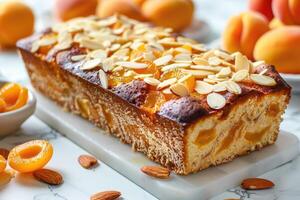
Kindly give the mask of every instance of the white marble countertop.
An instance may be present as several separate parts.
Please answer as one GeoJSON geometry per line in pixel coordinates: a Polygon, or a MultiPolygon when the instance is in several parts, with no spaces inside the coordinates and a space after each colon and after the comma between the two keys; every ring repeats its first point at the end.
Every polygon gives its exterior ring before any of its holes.
{"type": "MultiPolygon", "coordinates": [[[[55,187],[45,185],[36,181],[29,175],[19,175],[7,185],[3,188],[0,188],[0,200],[14,200],[18,199],[27,200],[65,200],[88,199],[91,194],[99,191],[111,189],[122,191],[122,199],[139,200],[143,199],[148,200],[152,200],[156,198],[100,161],[101,165],[93,170],[87,170],[83,169],[78,165],[77,160],[78,156],[87,152],[51,128],[34,116],[23,124],[20,130],[14,134],[0,139],[0,147],[10,148],[18,144],[32,139],[41,138],[50,140],[54,146],[55,152],[53,158],[47,167],[60,171],[64,176],[65,182],[61,186],[55,187]]],[[[233,198],[245,200],[248,199],[266,200],[285,199],[300,199],[300,157],[273,170],[261,176],[273,181],[276,185],[273,189],[262,191],[246,191],[238,187],[229,190],[214,198],[214,200],[233,198]]],[[[225,2],[221,0],[209,1],[211,0],[197,0],[198,9],[197,16],[208,21],[213,31],[210,39],[214,39],[223,28],[227,17],[232,13],[236,13],[246,8],[245,1],[239,0],[229,0],[225,2]]],[[[16,59],[15,52],[0,52],[0,73],[12,81],[17,81],[22,83],[26,83],[28,79],[22,63],[20,59],[16,59]]],[[[300,95],[293,95],[291,102],[286,112],[281,128],[295,134],[300,138],[300,95]]],[[[40,1],[34,0],[27,0],[33,7],[46,7],[40,1]]],[[[43,8],[36,13],[42,13],[43,8]]]]}

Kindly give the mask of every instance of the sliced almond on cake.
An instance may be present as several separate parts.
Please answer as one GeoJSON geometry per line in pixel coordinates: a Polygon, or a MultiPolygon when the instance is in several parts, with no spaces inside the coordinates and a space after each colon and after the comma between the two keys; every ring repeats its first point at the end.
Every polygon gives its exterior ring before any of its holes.
{"type": "Polygon", "coordinates": [[[250,77],[251,80],[257,84],[265,86],[275,86],[277,84],[275,80],[272,78],[268,76],[257,74],[251,74],[250,77]]]}
{"type": "Polygon", "coordinates": [[[208,94],[212,92],[214,87],[214,86],[210,84],[203,81],[196,81],[195,88],[196,92],[200,94],[208,94]]]}
{"type": "Polygon", "coordinates": [[[207,95],[207,102],[209,106],[210,107],[214,109],[222,109],[226,104],[226,99],[221,95],[217,93],[211,93],[207,95]]]}

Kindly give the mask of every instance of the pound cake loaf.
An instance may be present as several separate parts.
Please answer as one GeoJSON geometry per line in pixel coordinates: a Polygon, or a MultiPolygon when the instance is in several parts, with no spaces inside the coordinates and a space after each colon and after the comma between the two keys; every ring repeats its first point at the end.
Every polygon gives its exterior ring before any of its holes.
{"type": "Polygon", "coordinates": [[[80,18],[58,24],[43,32],[19,41],[17,45],[26,66],[33,86],[39,91],[69,111],[80,115],[111,134],[119,138],[122,142],[130,144],[134,150],[142,152],[152,160],[172,170],[176,173],[186,175],[216,165],[230,161],[235,158],[274,143],[278,136],[281,119],[290,98],[290,88],[280,76],[273,66],[260,62],[252,62],[238,52],[230,54],[220,50],[209,50],[195,41],[178,35],[167,28],[156,27],[121,16],[113,16],[104,20],[94,17],[80,18]]]}

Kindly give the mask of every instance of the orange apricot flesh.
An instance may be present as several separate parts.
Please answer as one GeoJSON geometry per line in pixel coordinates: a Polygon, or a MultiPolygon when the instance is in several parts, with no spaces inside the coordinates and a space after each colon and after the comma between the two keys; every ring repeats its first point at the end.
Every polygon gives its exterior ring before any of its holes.
{"type": "Polygon", "coordinates": [[[53,148],[51,144],[47,141],[43,140],[33,140],[17,146],[10,151],[8,158],[8,162],[11,168],[12,168],[21,173],[32,172],[42,168],[47,164],[52,157],[53,153],[53,148]]]}
{"type": "Polygon", "coordinates": [[[6,163],[7,163],[5,158],[1,155],[0,156],[0,173],[4,171],[6,167],[6,163]]]}

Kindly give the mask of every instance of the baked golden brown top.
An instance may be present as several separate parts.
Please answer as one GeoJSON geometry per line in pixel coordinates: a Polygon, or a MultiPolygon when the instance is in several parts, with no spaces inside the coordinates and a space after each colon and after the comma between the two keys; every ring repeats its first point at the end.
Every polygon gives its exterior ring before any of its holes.
{"type": "Polygon", "coordinates": [[[216,112],[236,102],[239,97],[254,93],[261,95],[284,89],[289,91],[290,87],[286,84],[273,67],[260,62],[252,62],[238,52],[231,54],[218,50],[208,50],[202,45],[193,40],[180,36],[176,36],[171,29],[151,26],[122,16],[114,16],[102,20],[96,17],[82,18],[75,19],[65,23],[58,24],[41,34],[37,34],[18,43],[19,48],[31,52],[46,62],[56,63],[62,68],[92,83],[109,90],[134,105],[152,114],[156,113],[181,123],[187,123],[204,115],[216,112]]]}

